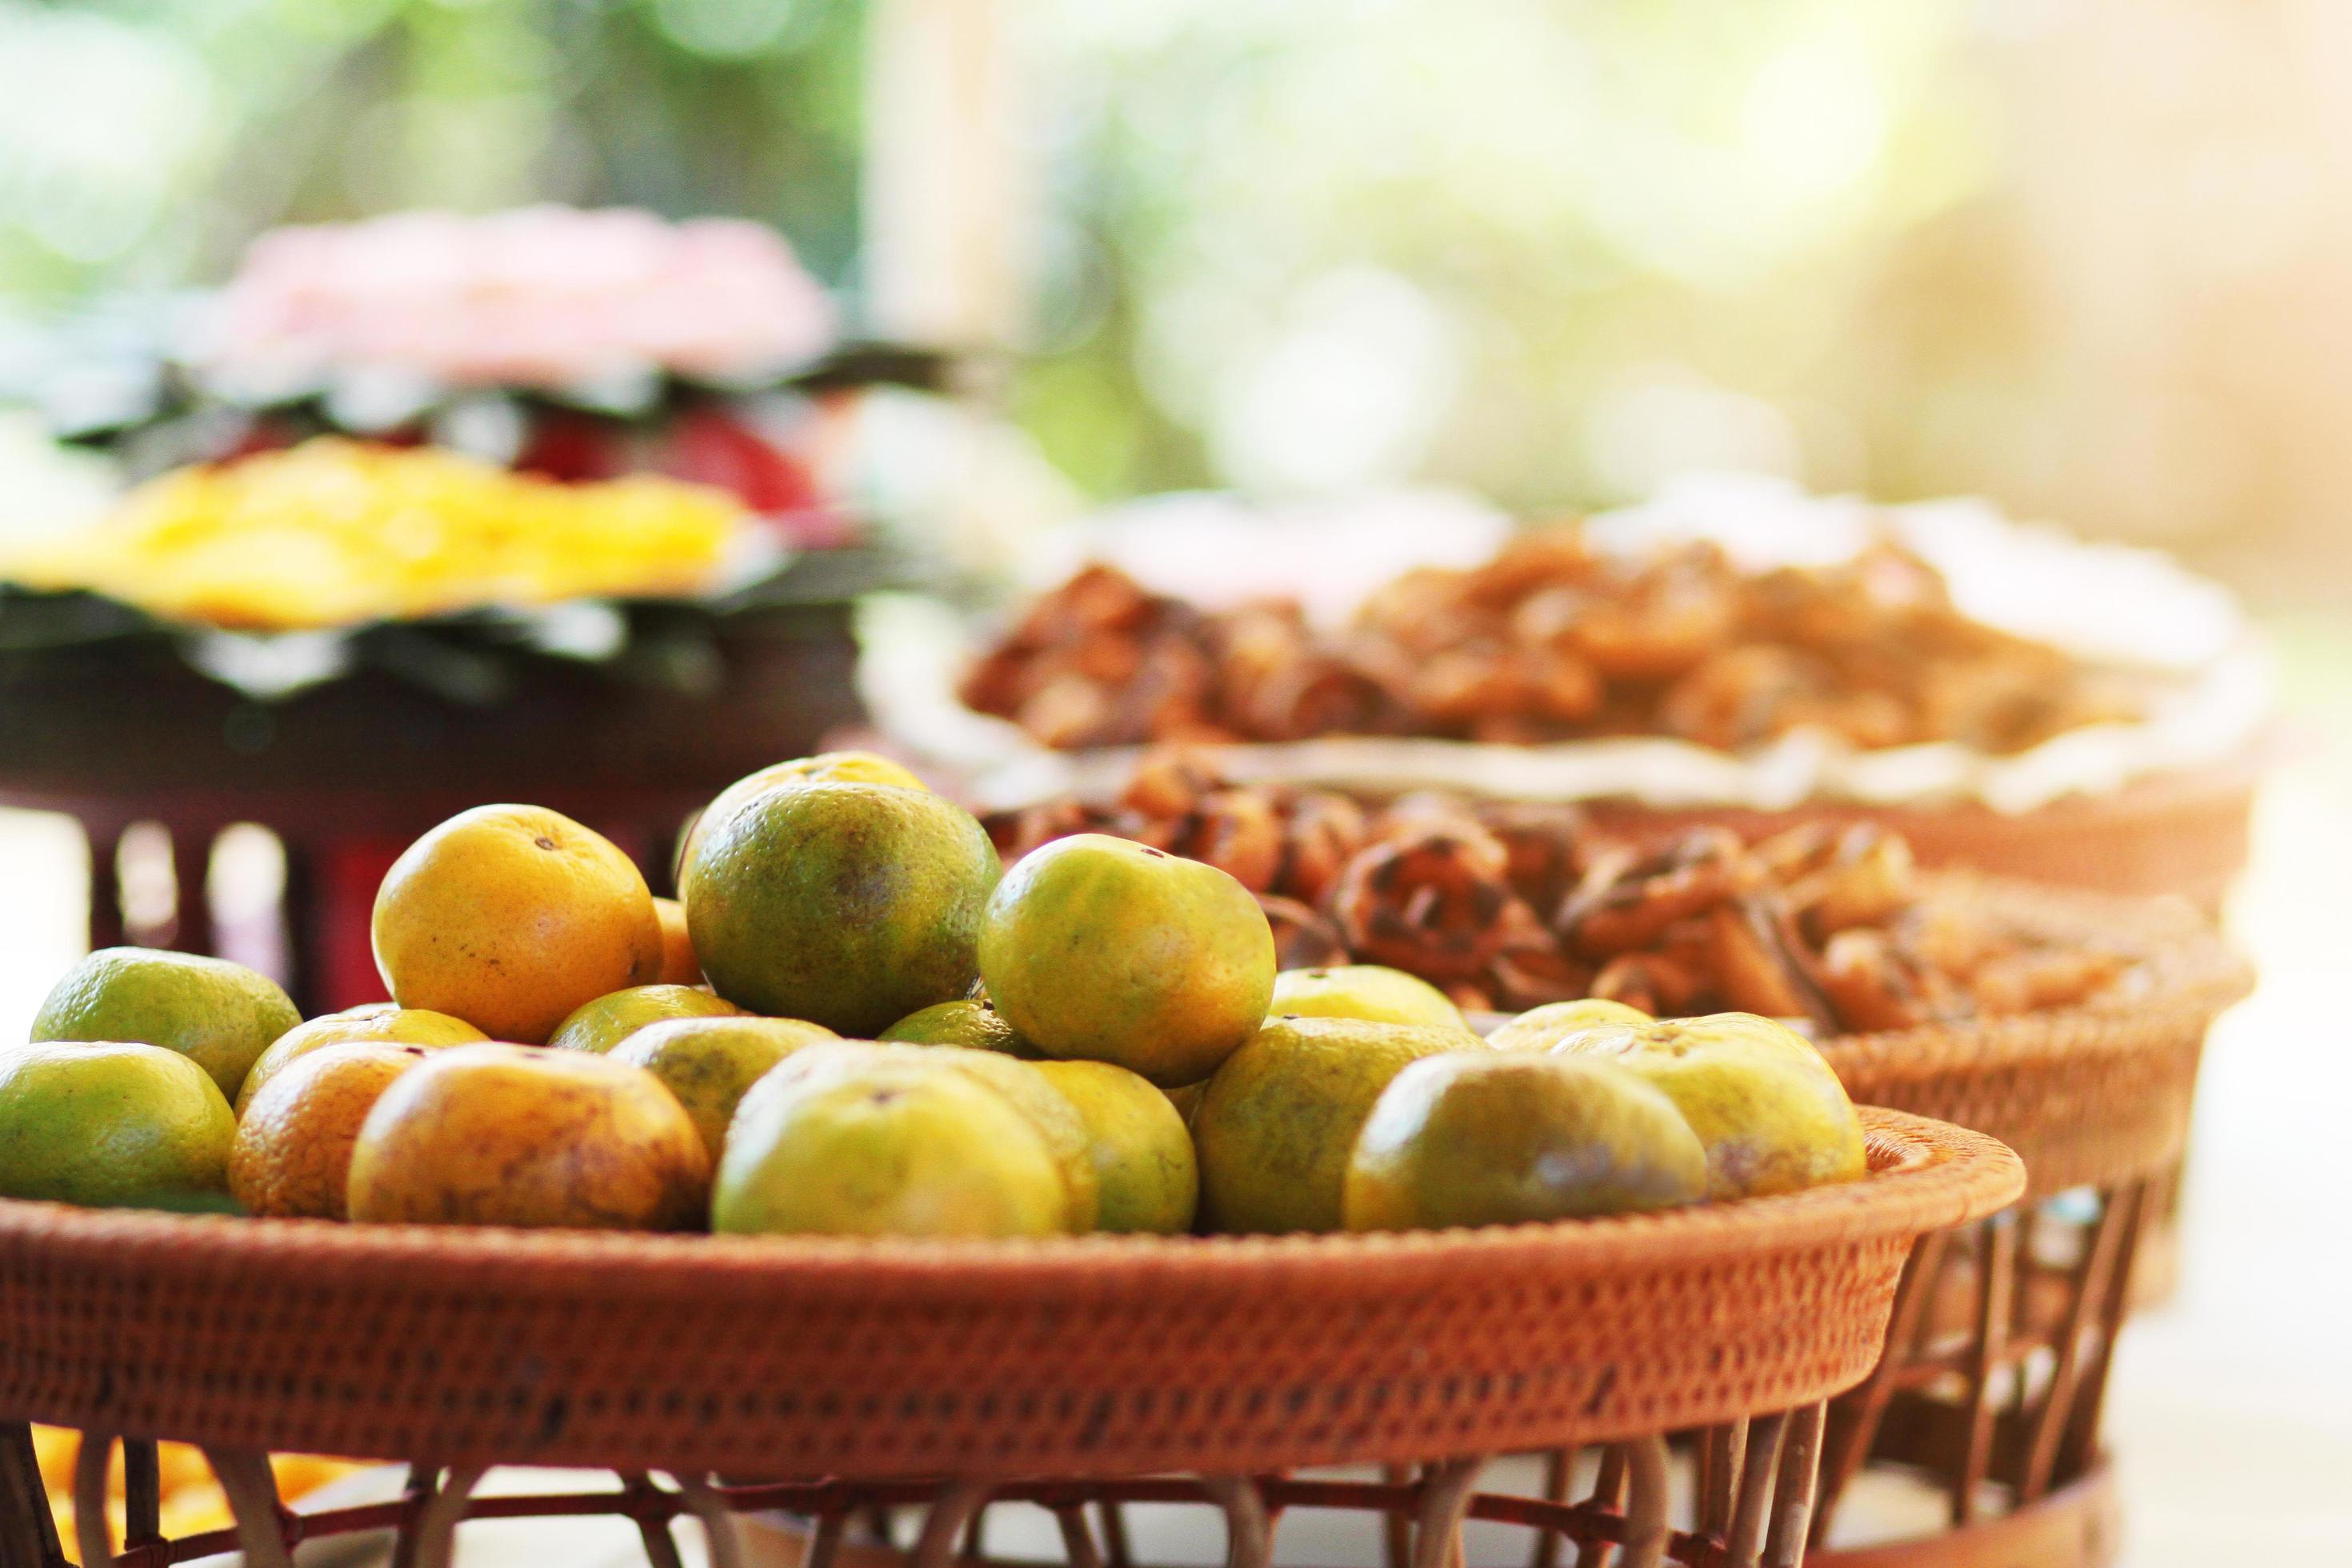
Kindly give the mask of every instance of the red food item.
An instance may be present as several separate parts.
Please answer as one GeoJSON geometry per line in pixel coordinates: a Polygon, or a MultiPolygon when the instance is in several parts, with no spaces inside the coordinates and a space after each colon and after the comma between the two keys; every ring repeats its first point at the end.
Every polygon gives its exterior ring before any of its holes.
{"type": "Polygon", "coordinates": [[[810,465],[727,408],[706,406],[683,411],[667,429],[655,466],[671,477],[725,489],[776,528],[789,544],[804,549],[835,548],[852,542],[856,531],[847,512],[825,500],[810,465]]]}
{"type": "Polygon", "coordinates": [[[614,478],[630,468],[627,433],[610,419],[574,411],[547,409],[534,417],[523,447],[510,466],[520,471],[540,474],[562,482],[595,481],[614,478]]]}

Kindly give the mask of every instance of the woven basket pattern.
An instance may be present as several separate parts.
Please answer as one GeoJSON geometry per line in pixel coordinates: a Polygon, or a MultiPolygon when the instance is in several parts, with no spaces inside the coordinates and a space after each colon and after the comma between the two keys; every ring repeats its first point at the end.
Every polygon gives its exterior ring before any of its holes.
{"type": "Polygon", "coordinates": [[[2002,1141],[2025,1160],[2034,1197],[2084,1185],[2108,1186],[2158,1173],[2178,1160],[2185,1144],[2203,1042],[2216,1016],[2252,989],[2252,969],[2190,909],[2179,901],[2124,899],[1949,874],[1940,879],[1939,896],[1982,901],[2011,921],[2059,940],[2080,940],[2128,952],[2140,961],[2146,984],[2108,999],[2046,1013],[1832,1039],[1822,1048],[1853,1099],[1976,1129],[2002,1141]]]}
{"type": "Polygon", "coordinates": [[[1598,821],[1641,837],[1670,837],[1695,825],[1722,824],[1752,839],[1810,821],[1870,821],[1904,834],[1921,863],[2124,896],[2177,895],[2213,911],[2247,861],[2256,772],[2249,768],[2210,770],[2142,779],[2107,795],[2067,798],[2032,811],[2006,815],[1973,802],[1932,807],[1873,807],[1823,803],[1783,812],[1725,810],[1665,811],[1607,802],[1594,809],[1598,821]]]}
{"type": "Polygon", "coordinates": [[[1872,1111],[1870,1177],[1799,1194],[1613,1220],[1402,1236],[1277,1238],[1074,1238],[1032,1243],[924,1244],[446,1230],[102,1213],[0,1201],[0,1411],[37,1420],[223,1445],[383,1457],[723,1471],[781,1478],[1244,1471],[1341,1460],[1403,1460],[1630,1436],[1816,1401],[1859,1380],[1877,1359],[1898,1273],[1915,1236],[1995,1211],[2021,1190],[2022,1168],[1991,1139],[1894,1113],[1872,1111]]]}

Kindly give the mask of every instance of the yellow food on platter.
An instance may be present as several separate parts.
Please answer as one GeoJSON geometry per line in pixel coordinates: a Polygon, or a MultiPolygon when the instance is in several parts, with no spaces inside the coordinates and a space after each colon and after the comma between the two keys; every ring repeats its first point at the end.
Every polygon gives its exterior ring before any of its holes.
{"type": "Polygon", "coordinates": [[[173,470],[137,488],[95,524],[0,555],[0,577],[47,591],[94,591],[170,619],[243,629],[317,629],[498,606],[538,606],[584,597],[692,595],[715,584],[730,545],[748,525],[748,512],[725,492],[652,475],[572,485],[509,470],[442,448],[390,447],[325,437],[226,464],[173,470]]]}

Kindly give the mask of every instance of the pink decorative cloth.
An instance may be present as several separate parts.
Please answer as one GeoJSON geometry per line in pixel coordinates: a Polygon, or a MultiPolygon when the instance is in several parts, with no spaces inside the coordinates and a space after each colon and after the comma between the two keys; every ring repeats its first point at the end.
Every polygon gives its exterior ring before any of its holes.
{"type": "Polygon", "coordinates": [[[751,221],[709,218],[672,224],[644,211],[538,205],[484,216],[416,211],[344,225],[284,227],[261,237],[205,318],[195,358],[213,378],[239,389],[277,389],[367,374],[405,375],[457,386],[504,385],[554,388],[663,370],[715,381],[751,377],[814,357],[835,340],[833,302],[778,234],[751,221]]]}

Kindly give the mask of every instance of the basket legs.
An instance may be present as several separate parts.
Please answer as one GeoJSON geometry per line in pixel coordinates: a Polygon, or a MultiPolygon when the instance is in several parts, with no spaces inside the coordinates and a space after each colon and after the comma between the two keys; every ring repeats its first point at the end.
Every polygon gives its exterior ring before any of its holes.
{"type": "MultiPolygon", "coordinates": [[[[1738,1420],[1692,1434],[1692,1531],[1676,1537],[1669,1522],[1671,1458],[1664,1436],[1604,1447],[1593,1487],[1583,1502],[1569,1504],[1577,1453],[1564,1449],[1546,1453],[1540,1515],[1528,1520],[1519,1509],[1502,1515],[1535,1528],[1528,1568],[1554,1568],[1574,1520],[1617,1519],[1614,1532],[1577,1531],[1576,1568],[1639,1568],[1666,1561],[1702,1562],[1722,1568],[1796,1568],[1806,1553],[1823,1443],[1826,1409],[1819,1405],[1738,1420]]],[[[1480,1516],[1482,1499],[1473,1496],[1469,1512],[1480,1516]]]]}
{"type": "Polygon", "coordinates": [[[2100,1415],[2116,1342],[2128,1317],[2134,1250],[2169,1171],[2095,1190],[2081,1190],[1919,1240],[1898,1288],[1884,1357],[1866,1381],[1832,1403],[1823,1447],[1819,1503],[1809,1527],[1817,1551],[1823,1547],[1842,1493],[1866,1464],[1891,1464],[1921,1472],[1944,1493],[1952,1542],[1995,1526],[2084,1479],[2096,1467],[2100,1415]]]}
{"type": "Polygon", "coordinates": [[[1727,1549],[1733,1563],[1748,1563],[1758,1561],[1767,1530],[1772,1498],[1771,1479],[1776,1476],[1788,1417],[1782,1413],[1758,1417],[1749,1424],[1745,1449],[1739,1459],[1739,1476],[1727,1549]]]}
{"type": "Polygon", "coordinates": [[[1913,1349],[1922,1342],[1927,1308],[1942,1275],[1942,1262],[1952,1236],[1948,1232],[1933,1232],[1916,1243],[1898,1286],[1882,1359],[1864,1383],[1834,1403],[1819,1488],[1819,1507],[1813,1521],[1814,1545],[1821,1545],[1843,1489],[1862,1469],[1913,1349]]]}
{"type": "Polygon", "coordinates": [[[1267,1568],[1272,1555],[1272,1521],[1257,1485],[1246,1477],[1206,1478],[1202,1486],[1225,1514],[1228,1535],[1227,1568],[1267,1568]]]}
{"type": "Polygon", "coordinates": [[[1794,1568],[1802,1562],[1810,1534],[1822,1447],[1826,1427],[1826,1408],[1815,1405],[1795,1412],[1790,1417],[1775,1487],[1771,1525],[1765,1544],[1763,1562],[1769,1568],[1794,1568]]]}
{"type": "Polygon", "coordinates": [[[642,1505],[661,1500],[661,1491],[646,1472],[621,1472],[624,1500],[637,1506],[630,1513],[636,1525],[649,1568],[683,1568],[683,1563],[669,1528],[670,1514],[666,1510],[650,1510],[642,1505]]]}
{"type": "Polygon", "coordinates": [[[82,1568],[114,1568],[108,1515],[108,1473],[113,1438],[110,1436],[84,1432],[77,1455],[74,1485],[75,1534],[82,1568]]]}
{"type": "Polygon", "coordinates": [[[953,1482],[942,1487],[935,1497],[918,1540],[913,1557],[914,1568],[948,1568],[956,1554],[958,1541],[986,1502],[990,1489],[976,1482],[953,1482]]]}
{"type": "Polygon", "coordinates": [[[65,1559],[34,1451],[29,1424],[9,1420],[0,1422],[0,1568],[58,1568],[65,1559]]]}
{"type": "MultiPolygon", "coordinates": [[[[105,1433],[84,1433],[77,1452],[73,1489],[76,1521],[76,1546],[84,1568],[111,1568],[116,1561],[110,1534],[109,1484],[110,1465],[117,1439],[105,1433]]],[[[151,1439],[121,1438],[124,1475],[126,1552],[164,1544],[160,1529],[160,1479],[156,1443],[151,1439]]],[[[268,1489],[268,1540],[250,1560],[262,1568],[278,1560],[266,1555],[272,1542],[283,1555],[282,1535],[278,1530],[274,1483],[268,1489]]],[[[49,1541],[57,1539],[45,1495],[39,1503],[49,1541]]],[[[237,1493],[224,1481],[225,1491],[235,1506],[237,1493]]],[[[5,1549],[0,1547],[0,1564],[10,1562],[5,1549]]],[[[222,1459],[208,1454],[217,1471],[222,1459]]],[[[36,1474],[36,1496],[40,1496],[36,1474]]]]}
{"type": "Polygon", "coordinates": [[[1055,1506],[1053,1510],[1069,1568],[1103,1568],[1103,1560],[1091,1528],[1080,1505],[1069,1503],[1055,1506]]]}
{"type": "Polygon", "coordinates": [[[1954,1527],[1966,1527],[1975,1516],[1982,1486],[1990,1472],[1998,1412],[1994,1383],[2009,1363],[2007,1355],[2009,1330],[2016,1311],[2016,1282],[2020,1224],[2014,1209],[1983,1221],[1978,1273],[1976,1321],[1968,1378],[1968,1422],[1963,1460],[1949,1492],[1949,1517],[1954,1527]]]}
{"type": "Polygon", "coordinates": [[[1664,1562],[1670,1537],[1669,1512],[1670,1495],[1669,1459],[1665,1440],[1662,1436],[1652,1436],[1623,1446],[1628,1466],[1629,1488],[1624,1526],[1623,1568],[1656,1568],[1664,1562]]]}
{"type": "MultiPolygon", "coordinates": [[[[1613,1511],[1625,1508],[1630,1466],[1627,1451],[1623,1446],[1612,1446],[1603,1450],[1591,1500],[1601,1508],[1613,1511]]],[[[1580,1544],[1575,1568],[1603,1568],[1609,1560],[1610,1549],[1603,1541],[1594,1540],[1580,1544]]]]}
{"type": "Polygon", "coordinates": [[[412,1528],[404,1527],[400,1542],[395,1546],[395,1561],[414,1568],[448,1568],[454,1543],[456,1527],[464,1518],[472,1492],[488,1472],[488,1466],[453,1467],[424,1501],[412,1528]]]}
{"type": "MultiPolygon", "coordinates": [[[[690,1476],[675,1477],[676,1494],[666,1492],[646,1471],[622,1471],[617,1508],[612,1494],[583,1494],[593,1511],[617,1513],[635,1522],[649,1568],[677,1568],[681,1561],[669,1524],[679,1512],[692,1516],[705,1531],[709,1568],[742,1568],[742,1541],[727,1498],[706,1479],[690,1476]]],[[[451,1468],[446,1475],[436,1466],[412,1465],[406,1491],[410,1506],[393,1549],[394,1568],[447,1568],[454,1552],[455,1531],[473,1508],[474,1493],[490,1468],[480,1465],[451,1468]]],[[[814,1543],[804,1568],[828,1568],[837,1554],[845,1516],[834,1515],[820,1522],[831,1525],[814,1543]]],[[[247,1556],[257,1568],[270,1561],[247,1556]]]]}
{"type": "Polygon", "coordinates": [[[2085,1344],[2105,1321],[2120,1326],[2131,1237],[2137,1230],[2145,1185],[2117,1195],[2106,1205],[2084,1252],[2062,1322],[2048,1391],[2032,1428],[2019,1487],[2021,1504],[2029,1504],[2047,1493],[2078,1394],[2105,1373],[2106,1361],[2103,1353],[2093,1359],[2085,1378],[2085,1344]]]}
{"type": "MultiPolygon", "coordinates": [[[[1114,1560],[1097,1539],[1095,1519],[1114,1520],[1127,1502],[1212,1504],[1227,1523],[1227,1568],[1271,1568],[1276,1521],[1286,1509],[1344,1509],[1373,1513],[1403,1525],[1402,1568],[1464,1568],[1465,1521],[1475,1518],[1528,1528],[1556,1562],[1568,1542],[1585,1568],[1796,1568],[1802,1557],[1823,1426],[1819,1405],[1699,1434],[1702,1468],[1689,1532],[1673,1524],[1673,1461],[1664,1434],[1601,1446],[1592,1489],[1574,1502],[1575,1451],[1549,1455],[1540,1496],[1480,1489],[1486,1456],[1419,1467],[1419,1478],[1383,1482],[1312,1475],[1150,1477],[1099,1481],[1067,1479],[754,1483],[622,1471],[620,1490],[475,1498],[488,1466],[412,1466],[404,1501],[295,1513],[282,1504],[263,1453],[206,1449],[234,1513],[235,1529],[174,1542],[146,1540],[128,1561],[148,1563],[236,1546],[255,1568],[289,1568],[297,1542],[383,1528],[397,1512],[396,1568],[449,1568],[457,1526],[467,1519],[594,1515],[629,1519],[640,1531],[649,1568],[674,1568],[679,1557],[669,1529],[678,1513],[692,1514],[709,1533],[711,1568],[742,1568],[733,1514],[782,1509],[812,1517],[803,1568],[839,1568],[850,1521],[875,1510],[929,1504],[917,1543],[902,1552],[879,1541],[878,1554],[909,1568],[958,1568],[962,1560],[987,1564],[971,1532],[992,1500],[1042,1505],[1057,1522],[1066,1568],[1133,1568],[1132,1550],[1118,1531],[1114,1560]]],[[[25,1426],[0,1426],[0,1568],[66,1568],[25,1426]]],[[[106,1526],[109,1440],[89,1438],[76,1479],[86,1568],[113,1568],[106,1526]]],[[[134,1495],[133,1520],[153,1515],[134,1495]]]]}
{"type": "MultiPolygon", "coordinates": [[[[845,1513],[827,1513],[817,1516],[801,1568],[833,1568],[837,1559],[848,1521],[845,1513]]],[[[887,1540],[887,1531],[883,1539],[887,1540]]]]}
{"type": "Polygon", "coordinates": [[[230,1504],[247,1568],[293,1568],[284,1526],[286,1510],[278,1494],[268,1455],[258,1451],[206,1449],[205,1453],[230,1504]]]}
{"type": "Polygon", "coordinates": [[[704,1531],[709,1568],[742,1568],[743,1549],[735,1521],[723,1499],[705,1479],[690,1476],[675,1476],[685,1510],[694,1517],[704,1531]]]}
{"type": "Polygon", "coordinates": [[[1461,1530],[1478,1475],[1484,1467],[1484,1458],[1453,1461],[1433,1468],[1423,1484],[1423,1499],[1415,1521],[1412,1568],[1447,1568],[1460,1561],[1461,1530]]]}

